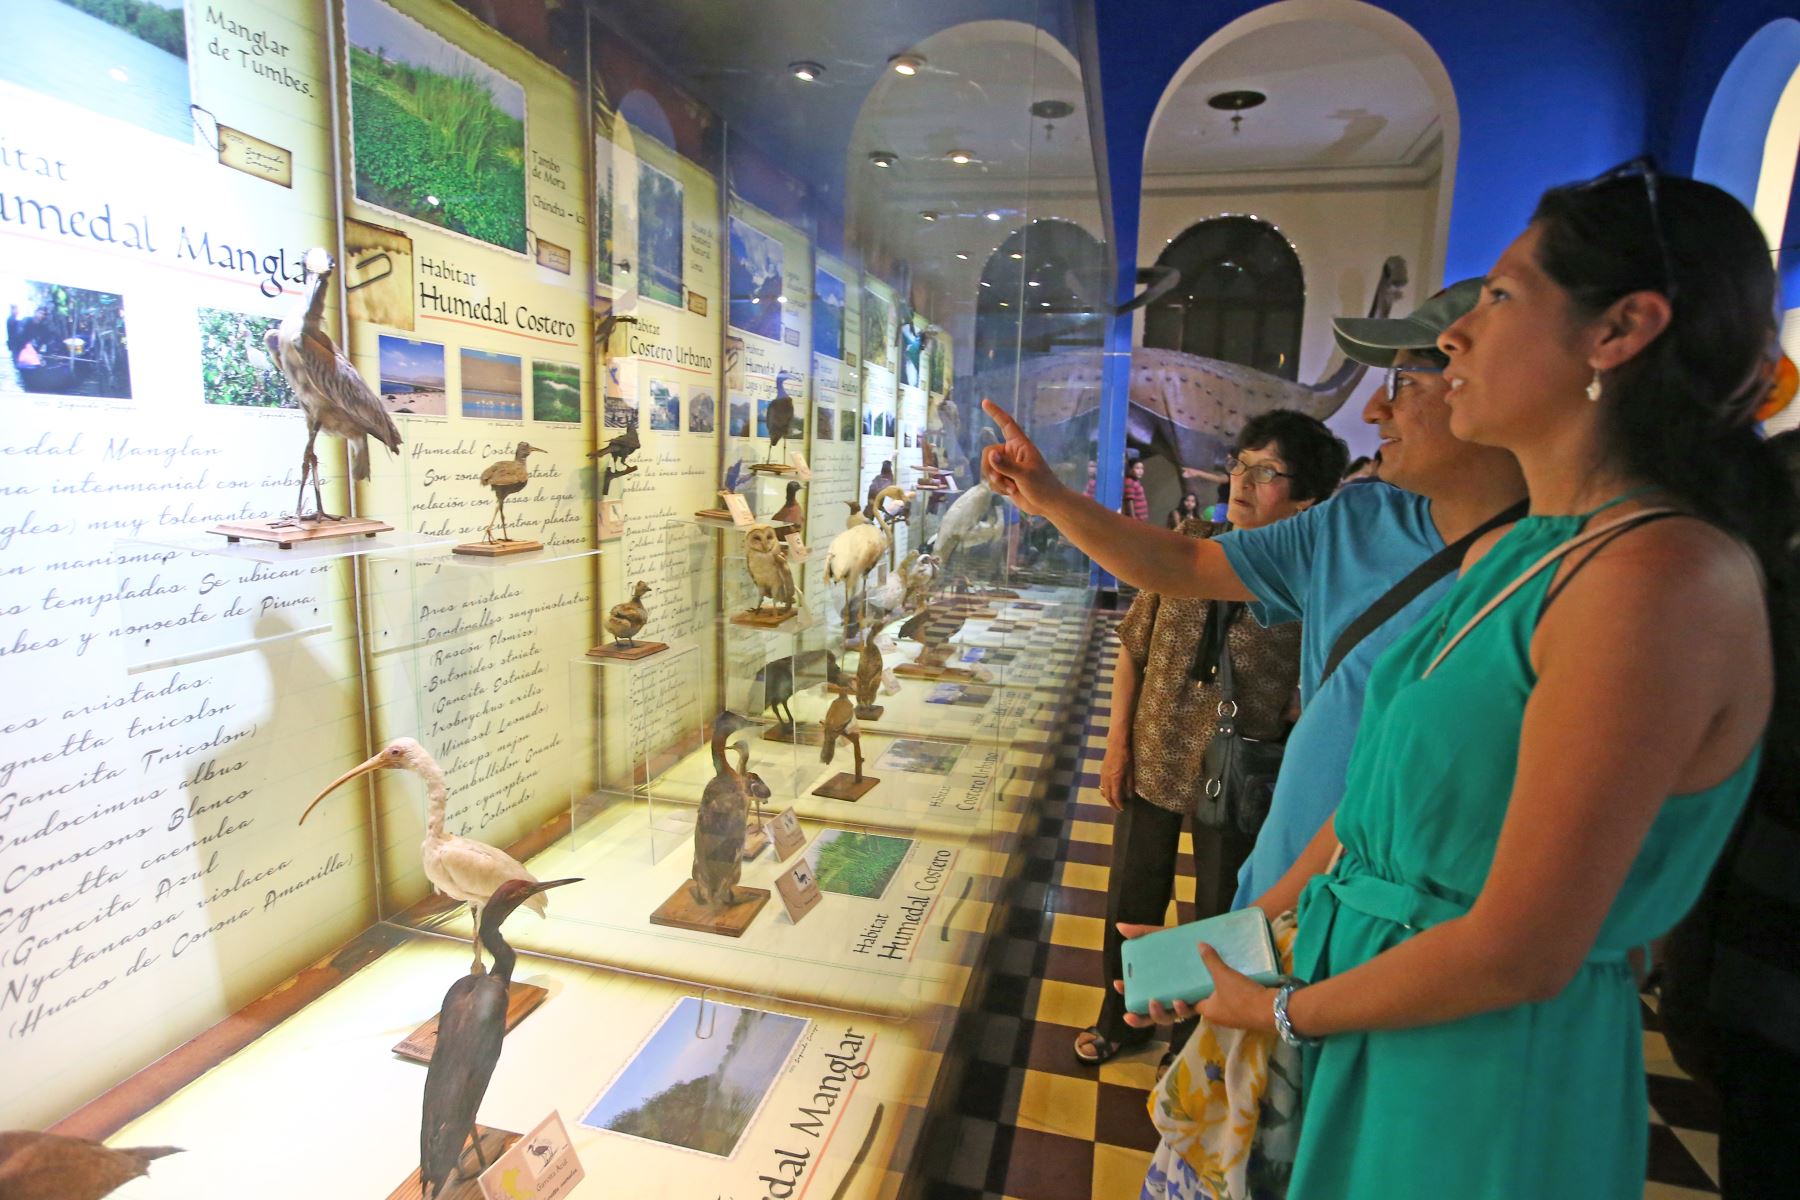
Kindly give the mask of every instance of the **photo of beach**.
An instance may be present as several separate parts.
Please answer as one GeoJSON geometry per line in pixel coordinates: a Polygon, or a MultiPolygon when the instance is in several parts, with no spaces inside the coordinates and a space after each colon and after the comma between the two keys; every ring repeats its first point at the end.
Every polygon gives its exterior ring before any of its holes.
{"type": "Polygon", "coordinates": [[[523,420],[522,360],[516,356],[464,348],[460,353],[460,397],[461,413],[464,418],[517,421],[523,420]]]}
{"type": "MultiPolygon", "coordinates": [[[[193,143],[196,133],[192,112],[185,7],[182,0],[8,0],[5,9],[10,36],[0,40],[0,77],[31,90],[185,143],[193,143]]],[[[30,123],[52,137],[59,132],[47,113],[30,123]]]]}
{"type": "Polygon", "coordinates": [[[378,339],[379,391],[384,407],[391,413],[443,416],[447,414],[445,348],[441,344],[381,334],[378,339]]]}

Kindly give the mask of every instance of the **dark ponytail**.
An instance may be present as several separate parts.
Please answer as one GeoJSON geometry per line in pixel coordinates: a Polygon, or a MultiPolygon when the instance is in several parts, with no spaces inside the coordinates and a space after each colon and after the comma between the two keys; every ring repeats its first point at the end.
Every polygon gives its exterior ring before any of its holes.
{"type": "MultiPolygon", "coordinates": [[[[1626,294],[1646,290],[1672,295],[1672,323],[1645,351],[1603,376],[1603,421],[1615,468],[1662,489],[1749,544],[1763,566],[1775,656],[1775,702],[1766,741],[1764,782],[1795,779],[1800,758],[1800,580],[1795,553],[1800,514],[1794,478],[1753,424],[1771,383],[1763,369],[1775,332],[1775,279],[1768,248],[1754,218],[1736,199],[1716,187],[1684,178],[1658,177],[1654,211],[1644,177],[1628,174],[1601,183],[1553,189],[1542,197],[1533,221],[1541,230],[1538,261],[1584,316],[1595,316],[1626,294]]],[[[1792,805],[1793,785],[1779,787],[1792,805]]]]}

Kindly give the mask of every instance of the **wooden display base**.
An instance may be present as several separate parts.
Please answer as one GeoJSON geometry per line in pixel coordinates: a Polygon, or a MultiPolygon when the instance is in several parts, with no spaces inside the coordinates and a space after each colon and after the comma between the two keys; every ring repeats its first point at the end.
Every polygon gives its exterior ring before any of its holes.
{"type": "Polygon", "coordinates": [[[750,610],[732,614],[729,619],[731,624],[762,629],[773,629],[785,624],[800,612],[797,607],[785,610],[775,609],[750,610]]]}
{"type": "Polygon", "coordinates": [[[765,731],[762,736],[764,740],[785,744],[815,746],[820,744],[822,739],[821,731],[817,725],[803,725],[797,729],[777,724],[765,731]]]}
{"type": "Polygon", "coordinates": [[[872,721],[879,720],[885,711],[885,706],[872,704],[870,705],[858,705],[854,712],[855,718],[860,721],[872,721]]]}
{"type": "Polygon", "coordinates": [[[747,834],[741,856],[741,861],[751,861],[757,858],[770,841],[768,834],[759,826],[751,827],[747,834]]]}
{"type": "Polygon", "coordinates": [[[839,772],[813,790],[812,795],[849,802],[858,801],[880,783],[878,779],[866,776],[859,781],[850,772],[839,772]]]}
{"type": "MultiPolygon", "coordinates": [[[[509,1032],[548,998],[548,990],[540,986],[514,981],[509,986],[505,1019],[505,1030],[509,1032]]],[[[408,1060],[424,1064],[430,1062],[437,1042],[439,1016],[434,1016],[393,1048],[393,1053],[408,1060]]]]}
{"type": "Polygon", "coordinates": [[[616,642],[604,644],[593,648],[586,652],[587,657],[606,660],[629,661],[640,660],[667,649],[667,644],[639,641],[625,647],[616,642]]]}
{"type": "MultiPolygon", "coordinates": [[[[451,1176],[444,1188],[436,1193],[435,1200],[484,1200],[477,1177],[484,1168],[480,1165],[483,1159],[490,1165],[520,1139],[521,1135],[476,1124],[475,1137],[479,1142],[482,1156],[478,1159],[471,1144],[466,1142],[459,1164],[459,1171],[451,1176]]],[[[423,1200],[423,1188],[419,1170],[416,1166],[406,1180],[389,1194],[388,1200],[423,1200]]]]}
{"type": "Polygon", "coordinates": [[[755,473],[783,475],[796,473],[797,469],[792,464],[773,462],[751,464],[749,470],[755,473]]]}
{"type": "Polygon", "coordinates": [[[531,540],[510,539],[496,542],[476,542],[460,544],[452,548],[454,554],[483,557],[501,557],[541,550],[544,546],[540,541],[531,540]]]}
{"type": "Polygon", "coordinates": [[[909,662],[893,668],[896,677],[926,680],[946,680],[971,681],[977,678],[975,671],[965,668],[914,662],[909,662]]]}
{"type": "Polygon", "coordinates": [[[722,508],[696,510],[695,515],[696,520],[718,522],[730,525],[735,524],[730,512],[722,508]]]}
{"type": "Polygon", "coordinates": [[[209,532],[224,536],[230,544],[244,540],[273,542],[281,549],[289,549],[298,543],[356,536],[373,537],[380,533],[392,531],[394,527],[382,521],[362,518],[347,518],[340,520],[298,520],[291,518],[277,518],[268,520],[248,522],[228,522],[213,526],[209,532]]]}
{"type": "Polygon", "coordinates": [[[714,910],[698,903],[693,897],[689,881],[683,881],[672,895],[650,915],[650,923],[694,931],[740,938],[770,898],[769,889],[735,887],[741,902],[722,910],[714,910]]]}

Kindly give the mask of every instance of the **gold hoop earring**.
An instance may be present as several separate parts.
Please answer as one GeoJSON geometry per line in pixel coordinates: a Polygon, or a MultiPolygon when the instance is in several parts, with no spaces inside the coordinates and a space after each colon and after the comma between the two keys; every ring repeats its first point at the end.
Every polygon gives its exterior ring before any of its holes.
{"type": "Polygon", "coordinates": [[[1601,399],[1603,392],[1603,387],[1600,370],[1596,369],[1590,382],[1585,390],[1588,401],[1597,403],[1601,399]]]}

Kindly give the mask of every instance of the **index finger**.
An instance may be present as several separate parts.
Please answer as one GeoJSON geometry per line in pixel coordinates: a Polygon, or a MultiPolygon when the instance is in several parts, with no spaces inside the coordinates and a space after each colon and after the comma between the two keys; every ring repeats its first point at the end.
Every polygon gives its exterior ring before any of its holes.
{"type": "Polygon", "coordinates": [[[1015,435],[1023,437],[1024,433],[1009,412],[990,399],[984,398],[982,402],[983,411],[999,426],[1004,437],[1009,438],[1015,435]]]}

